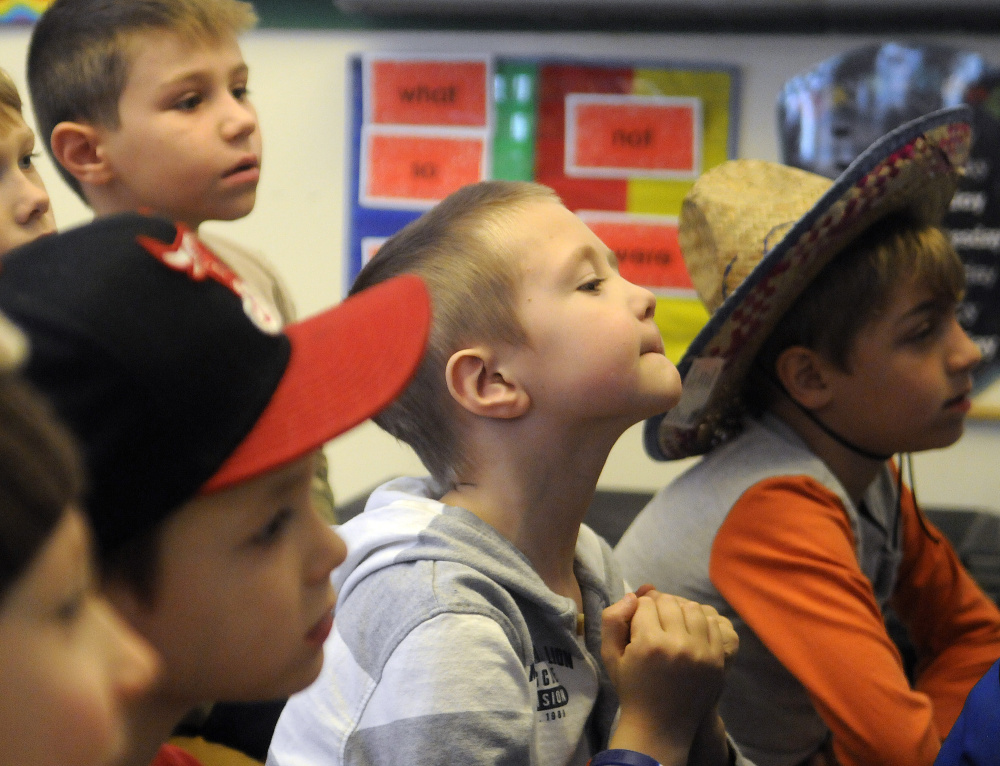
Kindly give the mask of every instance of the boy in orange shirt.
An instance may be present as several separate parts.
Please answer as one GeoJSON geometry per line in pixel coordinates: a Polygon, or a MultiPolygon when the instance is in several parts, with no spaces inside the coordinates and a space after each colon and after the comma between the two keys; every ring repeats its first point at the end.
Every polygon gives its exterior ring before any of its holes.
{"type": "Polygon", "coordinates": [[[948,446],[961,436],[979,350],[958,324],[956,310],[964,289],[964,269],[939,225],[955,190],[970,143],[969,111],[960,109],[938,112],[895,130],[868,149],[835,181],[773,163],[737,159],[711,170],[697,181],[681,209],[680,238],[687,265],[712,318],[681,360],[685,392],[676,410],[647,421],[646,449],[659,460],[707,453],[703,459],[657,495],[639,515],[615,550],[627,578],[711,604],[734,621],[742,643],[722,698],[722,718],[742,749],[759,766],[836,762],[845,766],[931,763],[970,689],[1000,653],[1000,612],[967,574],[947,541],[921,514],[892,455],[948,446]],[[883,621],[888,606],[906,623],[919,655],[913,685],[883,621]]]}

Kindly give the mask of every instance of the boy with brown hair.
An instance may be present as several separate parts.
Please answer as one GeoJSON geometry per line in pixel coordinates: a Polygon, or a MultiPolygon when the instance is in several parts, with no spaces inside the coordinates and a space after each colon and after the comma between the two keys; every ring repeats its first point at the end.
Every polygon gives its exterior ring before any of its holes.
{"type": "Polygon", "coordinates": [[[657,459],[706,456],[652,499],[615,548],[626,577],[712,604],[735,624],[742,644],[722,697],[722,718],[744,752],[760,766],[804,764],[931,764],[970,689],[1000,653],[1000,612],[967,574],[947,540],[925,520],[892,455],[949,446],[961,436],[980,352],[956,321],[965,280],[962,265],[940,226],[970,146],[970,111],[952,108],[906,124],[872,145],[835,181],[774,163],[738,159],[700,177],[683,204],[679,236],[690,274],[712,316],[679,365],[685,373],[684,394],[675,410],[646,421],[646,450],[657,459]],[[906,626],[918,655],[913,683],[884,622],[890,606],[906,626]]]}
{"type": "Polygon", "coordinates": [[[53,416],[49,405],[19,375],[28,347],[25,337],[0,314],[0,689],[0,746],[5,762],[22,766],[113,766],[126,740],[125,708],[151,686],[157,671],[156,655],[99,594],[94,571],[89,528],[78,504],[84,481],[81,462],[71,437],[53,416]]]}
{"type": "Polygon", "coordinates": [[[375,413],[405,386],[420,360],[431,317],[426,288],[410,276],[386,284],[308,319],[285,326],[239,277],[184,225],[127,212],[39,240],[8,253],[0,270],[0,307],[27,335],[32,351],[24,374],[49,400],[81,444],[88,476],[84,507],[95,533],[104,593],[163,658],[163,674],[153,689],[128,708],[130,744],[124,766],[197,764],[191,756],[162,744],[190,708],[217,700],[269,700],[289,695],[310,683],[319,671],[335,599],[329,572],[345,558],[344,544],[310,505],[314,454],[324,443],[375,413]]]}
{"type": "Polygon", "coordinates": [[[35,134],[23,119],[21,98],[16,86],[6,71],[0,70],[0,255],[15,247],[56,230],[48,193],[34,164],[35,134]]]}
{"type": "Polygon", "coordinates": [[[261,163],[261,139],[256,113],[247,93],[249,70],[242,55],[237,37],[257,23],[251,4],[232,0],[58,0],[45,11],[32,32],[28,55],[27,76],[39,129],[61,175],[98,216],[144,208],[196,230],[206,220],[235,220],[252,212],[261,163]]]}
{"type": "Polygon", "coordinates": [[[607,544],[582,523],[609,451],[623,432],[639,419],[673,405],[681,391],[653,317],[655,296],[619,276],[613,253],[545,187],[527,183],[492,181],[471,185],[453,194],[386,242],[360,274],[351,291],[362,291],[400,274],[417,274],[427,282],[435,307],[428,353],[413,382],[375,422],[416,449],[432,476],[394,480],[374,491],[364,512],[339,528],[350,548],[349,558],[333,575],[342,595],[321,678],[287,702],[272,740],[268,764],[576,764],[646,763],[603,748],[639,750],[665,764],[726,764],[731,754],[715,708],[725,654],[734,650],[730,626],[710,609],[660,593],[630,601],[638,613],[629,626],[626,601],[605,613],[611,638],[601,647],[601,612],[623,597],[623,584],[607,544]]]}

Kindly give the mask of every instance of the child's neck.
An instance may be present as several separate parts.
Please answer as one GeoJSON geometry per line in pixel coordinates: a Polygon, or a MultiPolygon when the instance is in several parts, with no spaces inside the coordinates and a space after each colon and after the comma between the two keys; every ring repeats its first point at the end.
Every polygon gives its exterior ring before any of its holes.
{"type": "MultiPolygon", "coordinates": [[[[94,213],[95,218],[107,216],[125,212],[132,212],[140,210],[170,218],[171,216],[143,206],[124,203],[112,197],[106,197],[95,195],[88,195],[88,200],[94,213]]],[[[193,231],[197,233],[203,220],[198,219],[181,221],[193,231]]]]}
{"type": "Polygon", "coordinates": [[[826,433],[807,417],[793,407],[773,407],[774,413],[788,424],[800,437],[814,454],[821,459],[840,482],[853,502],[857,504],[871,485],[885,461],[865,457],[849,449],[826,433]]]}
{"type": "Polygon", "coordinates": [[[511,542],[526,556],[547,586],[557,594],[573,598],[580,606],[580,592],[574,573],[575,549],[580,526],[594,496],[597,481],[616,438],[601,438],[594,433],[570,439],[558,438],[545,429],[511,428],[499,439],[478,439],[479,449],[473,447],[470,454],[481,456],[472,475],[462,478],[441,500],[447,504],[465,508],[493,527],[511,542]]]}
{"type": "Polygon", "coordinates": [[[189,706],[159,699],[154,693],[143,698],[130,706],[128,713],[128,729],[129,745],[125,753],[115,766],[150,766],[161,746],[166,743],[175,727],[194,705],[189,706]]]}

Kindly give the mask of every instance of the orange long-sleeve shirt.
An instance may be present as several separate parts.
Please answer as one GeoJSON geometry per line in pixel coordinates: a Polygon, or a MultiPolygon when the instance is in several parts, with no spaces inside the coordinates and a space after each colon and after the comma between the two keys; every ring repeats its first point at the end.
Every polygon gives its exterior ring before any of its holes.
{"type": "Polygon", "coordinates": [[[920,656],[915,687],[911,689],[898,650],[888,635],[871,585],[858,564],[854,534],[839,499],[820,483],[806,477],[786,476],[761,481],[742,495],[720,527],[712,546],[709,573],[715,587],[777,658],[807,690],[816,709],[832,732],[834,753],[843,765],[931,764],[972,686],[1000,655],[1000,612],[969,576],[943,535],[925,521],[929,534],[922,528],[911,494],[905,490],[901,501],[902,556],[891,604],[909,629],[920,656]]]}

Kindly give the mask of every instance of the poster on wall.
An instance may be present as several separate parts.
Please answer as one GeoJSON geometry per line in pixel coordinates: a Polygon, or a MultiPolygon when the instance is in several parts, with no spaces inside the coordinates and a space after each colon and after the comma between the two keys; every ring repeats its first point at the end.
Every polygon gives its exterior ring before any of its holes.
{"type": "Polygon", "coordinates": [[[0,0],[0,23],[7,24],[27,24],[35,22],[55,0],[0,0]]]}
{"type": "Polygon", "coordinates": [[[548,185],[615,251],[623,276],[658,293],[657,319],[671,357],[676,361],[707,318],[684,267],[677,242],[677,218],[684,195],[700,173],[736,155],[739,74],[736,67],[554,60],[486,55],[374,54],[351,57],[351,168],[346,285],[386,239],[460,186],[486,179],[530,180],[548,185]]]}
{"type": "Polygon", "coordinates": [[[973,142],[969,161],[943,224],[965,267],[967,287],[959,312],[960,322],[982,351],[983,361],[975,374],[975,393],[972,416],[1000,418],[1000,166],[1000,74],[978,54],[941,45],[907,45],[893,42],[854,49],[835,56],[788,81],[778,99],[778,125],[783,162],[834,178],[875,139],[904,122],[940,108],[965,104],[973,108],[973,142]]]}

